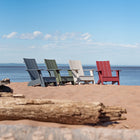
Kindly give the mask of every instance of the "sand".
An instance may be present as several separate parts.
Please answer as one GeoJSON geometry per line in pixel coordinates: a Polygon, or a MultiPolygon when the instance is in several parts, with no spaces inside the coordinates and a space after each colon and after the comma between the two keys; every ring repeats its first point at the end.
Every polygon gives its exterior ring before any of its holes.
{"type": "Polygon", "coordinates": [[[95,85],[91,84],[81,85],[70,85],[60,86],[54,87],[56,86],[40,87],[41,86],[33,87],[28,87],[26,82],[21,82],[23,83],[12,83],[7,86],[11,87],[14,91],[14,94],[21,94],[25,95],[26,98],[50,99],[67,100],[77,101],[94,102],[101,102],[105,105],[114,106],[120,106],[127,109],[127,114],[125,115],[127,119],[128,120],[118,121],[114,123],[107,123],[100,125],[96,126],[76,125],[68,125],[55,123],[43,122],[27,120],[7,121],[8,120],[2,121],[0,121],[0,124],[11,124],[9,125],[18,124],[22,124],[34,126],[45,126],[49,127],[68,128],[90,127],[101,128],[124,129],[140,129],[140,86],[125,86],[119,85],[121,86],[115,85],[95,85]]]}

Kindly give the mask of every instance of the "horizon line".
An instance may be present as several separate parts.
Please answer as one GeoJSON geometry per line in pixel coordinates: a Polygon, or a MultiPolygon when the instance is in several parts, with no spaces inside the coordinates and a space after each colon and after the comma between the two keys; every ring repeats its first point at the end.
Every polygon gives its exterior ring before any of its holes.
{"type": "MultiPolygon", "coordinates": [[[[10,64],[15,65],[24,65],[24,63],[17,63],[11,62],[9,63],[0,63],[0,65],[12,65],[10,64]]],[[[131,66],[136,67],[140,67],[140,65],[127,65],[123,64],[125,65],[119,64],[111,64],[111,66],[126,66],[133,67],[131,66]]],[[[67,63],[58,63],[58,65],[70,65],[67,63]]],[[[90,65],[95,66],[97,65],[95,64],[81,64],[83,65],[87,65],[92,66],[90,65]]],[[[46,65],[43,63],[37,63],[40,65],[46,65]]]]}

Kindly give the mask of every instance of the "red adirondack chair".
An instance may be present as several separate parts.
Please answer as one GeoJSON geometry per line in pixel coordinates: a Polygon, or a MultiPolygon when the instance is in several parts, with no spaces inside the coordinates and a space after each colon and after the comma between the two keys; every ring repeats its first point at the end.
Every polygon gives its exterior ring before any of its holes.
{"type": "Polygon", "coordinates": [[[119,71],[121,70],[115,70],[116,72],[116,76],[112,76],[112,71],[114,70],[111,70],[110,63],[109,61],[96,61],[97,68],[98,72],[97,70],[99,78],[98,83],[99,85],[100,83],[105,84],[102,82],[112,82],[112,84],[116,83],[117,81],[118,85],[120,85],[119,78],[119,71]]]}

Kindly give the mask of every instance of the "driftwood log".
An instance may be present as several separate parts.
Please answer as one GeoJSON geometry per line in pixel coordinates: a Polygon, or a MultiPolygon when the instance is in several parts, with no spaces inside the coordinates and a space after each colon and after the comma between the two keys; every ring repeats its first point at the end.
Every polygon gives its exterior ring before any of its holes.
{"type": "Polygon", "coordinates": [[[101,103],[97,102],[91,103],[80,102],[64,101],[51,100],[41,99],[16,99],[12,98],[8,97],[10,98],[1,98],[0,103],[0,120],[12,120],[27,119],[41,121],[54,122],[58,123],[73,124],[96,124],[102,122],[114,121],[126,119],[126,118],[121,115],[124,113],[126,113],[126,109],[124,109],[120,107],[109,107],[105,106],[101,103]]]}

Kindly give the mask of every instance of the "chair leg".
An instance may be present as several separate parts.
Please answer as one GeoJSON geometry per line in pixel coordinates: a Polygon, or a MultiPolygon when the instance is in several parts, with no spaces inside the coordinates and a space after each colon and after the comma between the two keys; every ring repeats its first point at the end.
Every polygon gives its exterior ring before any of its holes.
{"type": "Polygon", "coordinates": [[[84,81],[83,85],[84,84],[89,84],[89,82],[88,81],[84,81]]]}
{"type": "Polygon", "coordinates": [[[102,83],[101,82],[100,78],[97,83],[98,84],[102,83]]]}
{"type": "Polygon", "coordinates": [[[54,82],[54,86],[57,86],[57,82],[54,82]]]}
{"type": "Polygon", "coordinates": [[[80,80],[78,78],[77,81],[78,85],[80,85],[80,80]]]}
{"type": "Polygon", "coordinates": [[[93,79],[92,84],[95,84],[95,80],[94,81],[93,79]]]}
{"type": "Polygon", "coordinates": [[[120,85],[120,82],[118,80],[118,85],[120,85]]]}
{"type": "Polygon", "coordinates": [[[117,82],[112,81],[112,85],[116,83],[117,82]]]}
{"type": "Polygon", "coordinates": [[[64,82],[59,82],[59,85],[64,85],[64,82]]]}
{"type": "Polygon", "coordinates": [[[102,85],[104,85],[103,81],[101,81],[102,85]]]}
{"type": "Polygon", "coordinates": [[[44,81],[42,84],[41,82],[41,87],[45,87],[49,84],[46,83],[45,85],[44,81]]]}
{"type": "Polygon", "coordinates": [[[71,81],[71,84],[74,85],[75,85],[74,81],[71,81]]]}

